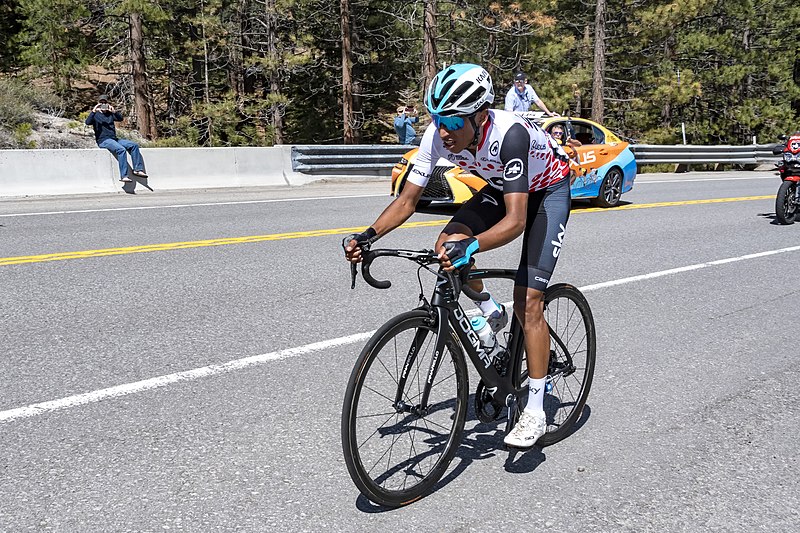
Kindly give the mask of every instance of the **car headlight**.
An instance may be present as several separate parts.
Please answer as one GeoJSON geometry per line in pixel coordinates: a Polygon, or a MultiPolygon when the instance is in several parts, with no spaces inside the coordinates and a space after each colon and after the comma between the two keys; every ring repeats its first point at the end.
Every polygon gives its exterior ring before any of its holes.
{"type": "Polygon", "coordinates": [[[789,152],[784,152],[783,157],[784,161],[789,162],[800,161],[800,157],[796,156],[796,155],[789,152]]]}

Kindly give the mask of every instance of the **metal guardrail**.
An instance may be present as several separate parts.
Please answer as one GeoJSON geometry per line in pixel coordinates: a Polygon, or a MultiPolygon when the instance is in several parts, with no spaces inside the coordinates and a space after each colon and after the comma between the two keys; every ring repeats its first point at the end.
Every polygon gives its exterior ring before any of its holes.
{"type": "Polygon", "coordinates": [[[291,148],[292,170],[296,172],[326,174],[331,174],[341,172],[354,172],[390,170],[407,151],[411,150],[415,146],[395,145],[298,145],[291,148]]]}
{"type": "MultiPolygon", "coordinates": [[[[310,174],[371,173],[389,171],[412,146],[396,145],[292,145],[291,155],[292,171],[310,174]]],[[[719,146],[687,145],[660,145],[630,144],[638,164],[671,164],[682,165],[705,164],[730,164],[751,166],[779,161],[779,156],[772,155],[772,145],[719,146]]]]}
{"type": "Polygon", "coordinates": [[[779,161],[779,157],[772,155],[772,145],[746,145],[742,146],[722,145],[714,146],[692,145],[638,145],[634,144],[630,146],[635,155],[638,164],[677,164],[681,165],[702,164],[729,164],[752,165],[779,161]]]}

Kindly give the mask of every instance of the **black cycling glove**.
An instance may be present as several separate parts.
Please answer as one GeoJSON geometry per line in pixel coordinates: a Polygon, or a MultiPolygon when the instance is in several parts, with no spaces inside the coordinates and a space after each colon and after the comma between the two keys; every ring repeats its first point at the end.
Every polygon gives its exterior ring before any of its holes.
{"type": "Polygon", "coordinates": [[[351,240],[355,240],[358,246],[363,248],[365,245],[369,245],[378,240],[379,236],[372,226],[363,232],[358,234],[351,234],[344,238],[342,244],[343,248],[346,248],[349,244],[351,240]]]}
{"type": "Polygon", "coordinates": [[[479,245],[477,239],[473,237],[471,237],[458,241],[449,241],[442,243],[446,254],[450,260],[453,267],[459,268],[469,263],[471,256],[479,250],[479,245]]]}

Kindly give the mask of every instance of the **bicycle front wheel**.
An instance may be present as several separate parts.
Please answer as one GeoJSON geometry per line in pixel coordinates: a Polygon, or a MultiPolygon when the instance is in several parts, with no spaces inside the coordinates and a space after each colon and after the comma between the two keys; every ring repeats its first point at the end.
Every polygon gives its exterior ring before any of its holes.
{"type": "Polygon", "coordinates": [[[595,326],[589,305],[582,293],[574,286],[566,284],[556,284],[547,289],[545,295],[545,318],[551,330],[550,347],[549,378],[544,399],[544,408],[547,419],[547,433],[536,442],[541,446],[551,445],[567,437],[580,417],[587,400],[592,381],[595,366],[596,350],[596,337],[595,326]]]}
{"type": "Polygon", "coordinates": [[[395,317],[377,331],[362,350],[351,375],[345,395],[342,417],[342,440],[344,456],[351,478],[362,493],[373,502],[390,507],[406,505],[424,496],[444,474],[461,441],[466,417],[468,396],[468,379],[466,366],[459,342],[449,327],[443,357],[435,373],[426,411],[414,410],[420,403],[431,366],[437,339],[435,320],[424,310],[415,310],[395,317]],[[407,374],[400,395],[402,407],[396,403],[403,374],[407,374]]]}

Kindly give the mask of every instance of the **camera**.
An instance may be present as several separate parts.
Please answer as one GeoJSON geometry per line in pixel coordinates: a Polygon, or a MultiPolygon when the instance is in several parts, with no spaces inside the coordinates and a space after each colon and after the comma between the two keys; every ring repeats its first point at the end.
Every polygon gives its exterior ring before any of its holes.
{"type": "Polygon", "coordinates": [[[102,111],[109,111],[111,108],[110,104],[106,103],[100,103],[99,106],[99,110],[102,111]]]}

